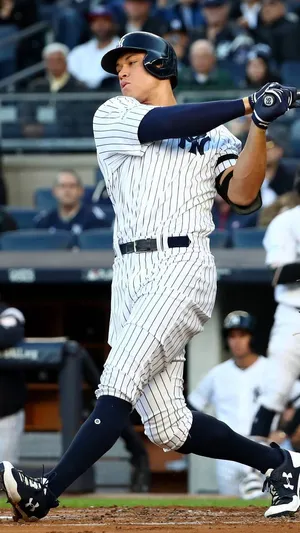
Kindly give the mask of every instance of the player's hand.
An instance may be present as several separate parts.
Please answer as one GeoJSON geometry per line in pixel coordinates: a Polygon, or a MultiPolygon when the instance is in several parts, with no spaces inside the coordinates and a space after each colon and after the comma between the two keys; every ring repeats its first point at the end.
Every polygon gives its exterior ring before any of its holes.
{"type": "Polygon", "coordinates": [[[252,120],[258,128],[266,130],[271,122],[275,120],[279,117],[285,114],[292,104],[294,96],[291,89],[280,86],[280,88],[271,87],[259,98],[255,104],[252,116],[252,120]]]}
{"type": "Polygon", "coordinates": [[[249,103],[253,112],[255,105],[257,101],[268,89],[269,88],[281,88],[281,86],[279,83],[275,82],[270,82],[266,84],[261,88],[259,90],[252,94],[248,97],[249,103]]]}

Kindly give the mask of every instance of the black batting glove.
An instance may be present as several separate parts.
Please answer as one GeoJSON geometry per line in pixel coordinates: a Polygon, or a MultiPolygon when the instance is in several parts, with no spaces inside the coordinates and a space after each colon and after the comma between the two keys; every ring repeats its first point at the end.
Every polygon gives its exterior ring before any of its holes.
{"type": "Polygon", "coordinates": [[[266,130],[271,122],[272,122],[285,113],[293,102],[293,92],[288,88],[281,86],[278,88],[271,87],[259,98],[255,104],[252,116],[252,120],[258,128],[266,130]]]}
{"type": "Polygon", "coordinates": [[[265,84],[262,88],[261,88],[257,91],[249,96],[248,99],[253,112],[256,103],[259,98],[270,88],[274,87],[275,88],[281,88],[281,85],[277,82],[273,82],[265,84]]]}

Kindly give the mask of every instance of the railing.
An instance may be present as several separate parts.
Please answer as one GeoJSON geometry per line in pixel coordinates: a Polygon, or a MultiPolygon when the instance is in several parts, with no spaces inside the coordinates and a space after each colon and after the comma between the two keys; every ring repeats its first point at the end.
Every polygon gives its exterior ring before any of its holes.
{"type": "MultiPolygon", "coordinates": [[[[94,150],[94,144],[92,128],[93,117],[97,108],[108,99],[120,93],[94,92],[87,91],[79,93],[44,93],[0,94],[0,135],[2,139],[2,150],[8,152],[22,151],[27,152],[42,152],[46,151],[55,152],[78,151],[88,152],[94,150]]],[[[240,98],[246,95],[245,91],[240,91],[202,92],[196,91],[194,92],[181,92],[176,95],[178,103],[240,98]]],[[[288,120],[292,120],[296,115],[295,110],[291,110],[288,115],[288,120]]]]}

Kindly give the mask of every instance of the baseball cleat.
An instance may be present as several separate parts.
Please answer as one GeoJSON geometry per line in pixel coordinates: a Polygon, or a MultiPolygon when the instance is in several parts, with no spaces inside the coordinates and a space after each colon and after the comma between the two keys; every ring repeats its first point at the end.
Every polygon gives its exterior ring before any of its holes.
{"type": "MultiPolygon", "coordinates": [[[[272,503],[263,516],[270,518],[284,516],[292,516],[297,512],[300,506],[299,492],[300,484],[300,453],[281,449],[284,456],[284,460],[282,464],[275,469],[269,469],[266,473],[266,478],[262,490],[269,489],[272,499],[272,503]]],[[[275,443],[271,443],[271,448],[280,447],[275,443]]]]}
{"type": "Polygon", "coordinates": [[[24,474],[21,470],[15,469],[10,462],[5,461],[0,463],[0,486],[6,493],[8,501],[12,506],[13,510],[13,520],[16,521],[22,520],[27,521],[36,521],[46,516],[51,508],[57,507],[59,503],[55,497],[48,488],[49,479],[45,478],[33,478],[24,474]]]}

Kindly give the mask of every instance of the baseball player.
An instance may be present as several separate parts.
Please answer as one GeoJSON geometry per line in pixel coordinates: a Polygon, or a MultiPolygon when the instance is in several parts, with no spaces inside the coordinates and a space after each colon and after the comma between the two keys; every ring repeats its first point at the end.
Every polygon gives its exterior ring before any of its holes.
{"type": "Polygon", "coordinates": [[[236,433],[222,422],[201,412],[192,412],[187,408],[183,394],[184,348],[193,336],[202,331],[213,310],[216,292],[216,269],[209,245],[209,235],[213,229],[211,212],[216,190],[240,212],[250,213],[261,205],[259,190],[265,175],[266,149],[266,130],[269,124],[287,111],[297,99],[297,90],[270,83],[245,99],[177,105],[173,90],[177,83],[177,62],[174,50],[163,38],[144,32],[132,32],[122,37],[117,48],[108,52],[102,59],[102,68],[118,76],[122,94],[105,102],[95,113],[93,127],[98,160],[116,215],[114,231],[114,248],[115,254],[109,338],[111,349],[104,368],[96,395],[98,399],[94,411],[83,425],[57,466],[43,478],[31,478],[5,460],[0,466],[2,483],[17,519],[21,517],[25,520],[42,518],[59,503],[57,499],[75,479],[111,448],[120,434],[134,406],[142,418],[147,437],[166,451],[173,450],[240,462],[266,474],[266,486],[272,488],[272,503],[265,516],[295,513],[299,506],[297,487],[300,474],[300,454],[281,450],[277,445],[265,446],[236,433]],[[252,112],[252,123],[245,147],[240,154],[240,142],[221,124],[252,112]],[[285,477],[288,473],[288,489],[285,477]]]}
{"type": "MultiPolygon", "coordinates": [[[[213,406],[216,417],[226,423],[234,430],[245,436],[249,435],[253,419],[257,409],[257,401],[261,393],[262,381],[266,371],[267,359],[253,352],[253,338],[255,327],[254,317],[245,311],[238,310],[230,313],[226,316],[223,326],[223,334],[231,354],[231,358],[212,368],[193,391],[188,395],[188,403],[191,408],[201,412],[209,405],[213,406]]],[[[217,460],[216,469],[219,493],[225,495],[234,495],[247,499],[252,499],[262,497],[262,473],[236,462],[217,460]],[[243,482],[247,475],[247,485],[243,482]]]]}
{"type": "MultiPolygon", "coordinates": [[[[292,386],[300,374],[300,287],[299,283],[300,275],[299,257],[300,253],[300,205],[276,215],[268,227],[263,242],[266,252],[266,264],[275,270],[273,282],[275,289],[274,297],[278,304],[276,310],[268,348],[268,354],[271,364],[260,401],[260,407],[253,423],[251,434],[258,437],[267,438],[270,432],[270,427],[275,414],[283,411],[292,386]]],[[[300,177],[297,176],[294,186],[296,192],[300,195],[300,177]]]]}

